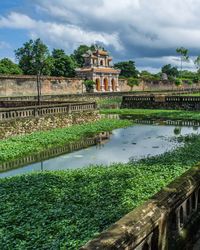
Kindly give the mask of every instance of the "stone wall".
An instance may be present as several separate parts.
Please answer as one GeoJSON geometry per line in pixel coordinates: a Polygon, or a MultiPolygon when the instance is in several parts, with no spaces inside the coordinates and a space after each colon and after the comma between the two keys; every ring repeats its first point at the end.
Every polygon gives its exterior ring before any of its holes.
{"type": "Polygon", "coordinates": [[[85,112],[80,112],[69,114],[58,114],[53,116],[51,115],[43,117],[32,118],[26,119],[18,119],[7,121],[0,123],[0,139],[4,139],[10,137],[18,135],[22,135],[38,131],[44,131],[53,129],[57,128],[61,128],[68,127],[74,124],[82,124],[88,122],[92,122],[97,120],[101,117],[97,111],[83,111],[85,112]]]}
{"type": "MultiPolygon", "coordinates": [[[[37,95],[36,78],[35,76],[0,76],[0,96],[6,96],[37,95]]],[[[82,80],[77,78],[52,77],[42,77],[41,86],[42,84],[42,94],[45,95],[51,94],[49,95],[55,94],[59,95],[60,94],[72,94],[81,93],[85,90],[82,83],[82,80]]]]}
{"type": "MultiPolygon", "coordinates": [[[[36,80],[36,76],[10,76],[0,75],[0,97],[7,96],[30,96],[37,95],[36,80]]],[[[42,95],[52,95],[75,94],[80,94],[85,92],[85,88],[83,84],[83,80],[78,78],[51,77],[42,77],[41,83],[42,87],[42,95]]],[[[166,82],[158,81],[153,81],[151,82],[142,82],[137,86],[133,87],[133,91],[148,91],[153,90],[151,91],[168,90],[177,90],[178,88],[169,82],[165,81],[166,82]]],[[[130,87],[127,84],[127,79],[119,79],[119,91],[124,92],[130,91],[130,87]]],[[[188,84],[184,84],[180,89],[188,88],[188,84]]],[[[196,84],[191,87],[196,87],[196,84]]]]}

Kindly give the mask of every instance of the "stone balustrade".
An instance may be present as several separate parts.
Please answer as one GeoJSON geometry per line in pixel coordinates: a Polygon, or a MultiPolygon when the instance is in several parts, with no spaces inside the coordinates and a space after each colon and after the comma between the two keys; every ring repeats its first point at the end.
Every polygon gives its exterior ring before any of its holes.
{"type": "Polygon", "coordinates": [[[132,96],[128,95],[130,96],[123,96],[121,108],[128,108],[157,109],[173,109],[192,110],[200,110],[200,96],[163,96],[165,95],[159,96],[132,96]]]}
{"type": "Polygon", "coordinates": [[[89,242],[80,249],[85,250],[110,250],[114,249],[127,250],[171,250],[175,249],[179,250],[188,249],[192,249],[191,246],[192,240],[196,232],[199,228],[200,214],[199,216],[200,206],[200,165],[191,169],[155,195],[151,199],[128,214],[114,224],[107,230],[102,233],[95,239],[89,242]]]}
{"type": "Polygon", "coordinates": [[[12,119],[23,118],[29,118],[43,116],[47,115],[66,114],[64,113],[69,114],[73,112],[90,111],[94,111],[97,107],[97,106],[95,102],[84,102],[80,103],[70,103],[56,104],[48,105],[34,106],[24,107],[4,108],[0,108],[0,121],[4,121],[12,119]]]}

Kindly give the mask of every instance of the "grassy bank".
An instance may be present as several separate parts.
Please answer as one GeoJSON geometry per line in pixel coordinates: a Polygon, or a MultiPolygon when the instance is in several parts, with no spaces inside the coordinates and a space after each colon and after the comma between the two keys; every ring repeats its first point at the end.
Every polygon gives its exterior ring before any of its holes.
{"type": "Polygon", "coordinates": [[[72,126],[68,128],[55,129],[50,131],[41,132],[37,132],[24,136],[19,136],[13,137],[9,139],[0,141],[0,163],[10,160],[21,158],[21,157],[31,155],[34,153],[38,153],[51,148],[62,146],[66,145],[70,143],[79,141],[87,137],[90,137],[104,131],[110,131],[114,129],[128,126],[132,124],[130,121],[120,121],[108,119],[103,119],[96,122],[86,124],[82,125],[78,125],[72,126]]]}
{"type": "Polygon", "coordinates": [[[141,160],[137,163],[121,164],[115,164],[109,167],[95,166],[86,169],[70,171],[50,172],[27,175],[0,180],[0,195],[1,199],[0,206],[0,249],[15,249],[19,250],[32,249],[70,249],[75,250],[113,223],[154,194],[188,169],[200,161],[200,137],[197,136],[187,139],[185,146],[159,156],[141,160]]]}
{"type": "Polygon", "coordinates": [[[193,120],[200,121],[200,112],[198,111],[194,111],[174,110],[165,110],[137,109],[104,109],[100,111],[103,114],[112,114],[129,115],[133,115],[137,117],[146,118],[164,119],[181,120],[193,120]]]}

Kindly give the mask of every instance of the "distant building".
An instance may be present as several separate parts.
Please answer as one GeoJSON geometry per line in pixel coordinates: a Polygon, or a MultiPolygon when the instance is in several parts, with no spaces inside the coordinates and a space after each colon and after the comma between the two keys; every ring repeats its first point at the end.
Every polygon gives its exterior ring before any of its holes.
{"type": "Polygon", "coordinates": [[[109,55],[107,51],[97,49],[97,50],[93,52],[91,51],[87,51],[87,53],[83,55],[84,59],[84,64],[83,68],[79,69],[76,70],[78,76],[86,80],[93,80],[95,83],[94,92],[110,92],[119,91],[118,78],[121,70],[117,70],[112,67],[112,59],[109,55]]]}

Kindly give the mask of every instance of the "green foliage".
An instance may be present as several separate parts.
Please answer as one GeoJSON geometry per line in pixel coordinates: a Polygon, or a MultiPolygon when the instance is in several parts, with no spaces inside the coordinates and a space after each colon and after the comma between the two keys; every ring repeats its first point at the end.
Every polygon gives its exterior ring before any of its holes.
{"type": "Polygon", "coordinates": [[[188,61],[189,60],[188,51],[189,53],[188,49],[187,49],[183,47],[179,47],[181,48],[177,48],[176,51],[179,55],[180,53],[180,59],[181,67],[180,67],[181,69],[180,74],[181,79],[182,77],[182,73],[183,61],[188,61]]]}
{"type": "Polygon", "coordinates": [[[33,75],[40,74],[50,75],[51,67],[52,63],[48,48],[40,39],[36,39],[35,41],[31,40],[28,42],[24,43],[23,47],[20,48],[15,51],[16,57],[19,61],[19,65],[21,69],[22,69],[24,74],[33,75]]]}
{"type": "Polygon", "coordinates": [[[174,67],[170,64],[168,64],[162,67],[162,73],[168,74],[167,75],[169,78],[170,76],[173,77],[178,77],[179,73],[177,67],[174,67]]]}
{"type": "Polygon", "coordinates": [[[128,78],[128,83],[127,83],[129,87],[130,85],[131,90],[131,92],[134,86],[138,86],[139,84],[139,80],[140,79],[136,78],[130,77],[132,78],[128,78]]]}
{"type": "Polygon", "coordinates": [[[136,162],[125,164],[114,164],[109,167],[97,166],[93,166],[81,170],[50,172],[38,173],[10,178],[0,180],[0,195],[1,199],[0,206],[1,215],[0,226],[0,249],[14,249],[18,250],[25,249],[66,249],[71,250],[78,249],[96,235],[146,200],[188,169],[200,161],[200,137],[191,137],[186,140],[187,142],[185,146],[159,156],[149,158],[136,162]]]}
{"type": "Polygon", "coordinates": [[[182,85],[183,84],[182,79],[177,78],[175,81],[175,84],[177,87],[182,85]]]}
{"type": "Polygon", "coordinates": [[[200,67],[200,56],[197,56],[197,57],[194,62],[195,65],[198,71],[199,71],[200,67]]]}
{"type": "Polygon", "coordinates": [[[141,80],[146,81],[157,81],[161,79],[160,75],[158,74],[152,74],[149,72],[145,70],[146,71],[141,71],[140,76],[139,76],[141,80]]]}
{"type": "Polygon", "coordinates": [[[70,143],[79,141],[89,136],[93,136],[101,132],[106,131],[110,131],[116,128],[125,127],[132,123],[129,121],[112,120],[108,119],[103,119],[96,122],[86,124],[82,125],[75,125],[69,128],[55,129],[50,131],[42,132],[37,132],[29,135],[23,136],[19,136],[15,137],[5,140],[0,140],[0,163],[14,159],[18,159],[24,156],[32,155],[34,153],[38,153],[44,151],[48,149],[66,145],[70,144],[70,143]]]}
{"type": "Polygon", "coordinates": [[[138,77],[138,73],[139,73],[136,68],[135,66],[135,62],[130,60],[130,61],[119,62],[119,63],[114,64],[114,66],[116,69],[120,69],[121,71],[120,76],[122,77],[129,78],[131,77],[136,78],[138,77]]]}
{"type": "Polygon", "coordinates": [[[86,80],[85,79],[84,84],[86,88],[86,91],[89,92],[93,92],[94,87],[95,83],[93,80],[86,80]]]}
{"type": "Polygon", "coordinates": [[[95,49],[95,45],[88,46],[86,45],[81,45],[75,50],[74,50],[73,54],[71,56],[76,62],[79,67],[82,67],[84,65],[84,61],[83,54],[84,54],[89,50],[90,50],[94,51],[95,49]]]}
{"type": "Polygon", "coordinates": [[[75,72],[76,64],[74,60],[69,56],[65,54],[64,50],[60,49],[54,49],[52,52],[52,64],[51,75],[56,76],[70,77],[74,77],[75,76],[75,72]]]}
{"type": "Polygon", "coordinates": [[[0,60],[0,74],[13,75],[11,74],[17,75],[22,74],[22,71],[19,66],[11,61],[11,60],[7,58],[4,58],[0,60]]]}
{"type": "Polygon", "coordinates": [[[139,109],[114,109],[116,110],[111,109],[107,109],[105,110],[101,110],[101,113],[104,114],[113,114],[128,115],[132,115],[136,118],[144,118],[149,119],[147,118],[157,119],[161,119],[180,120],[193,120],[200,121],[200,112],[198,111],[194,111],[174,110],[167,110],[139,109]]]}
{"type": "Polygon", "coordinates": [[[193,81],[191,80],[187,80],[187,84],[191,86],[192,84],[193,86],[193,81]]]}

